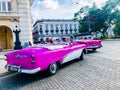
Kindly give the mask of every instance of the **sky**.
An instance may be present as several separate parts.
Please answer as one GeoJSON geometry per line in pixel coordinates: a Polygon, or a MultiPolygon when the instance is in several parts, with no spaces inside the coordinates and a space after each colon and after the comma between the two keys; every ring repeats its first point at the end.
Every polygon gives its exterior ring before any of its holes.
{"type": "Polygon", "coordinates": [[[36,21],[38,19],[72,19],[74,16],[74,12],[75,14],[78,10],[79,12],[80,7],[87,5],[91,6],[94,2],[95,2],[98,7],[102,7],[107,0],[34,0],[33,5],[31,7],[31,12],[33,20],[34,21],[36,21]]]}

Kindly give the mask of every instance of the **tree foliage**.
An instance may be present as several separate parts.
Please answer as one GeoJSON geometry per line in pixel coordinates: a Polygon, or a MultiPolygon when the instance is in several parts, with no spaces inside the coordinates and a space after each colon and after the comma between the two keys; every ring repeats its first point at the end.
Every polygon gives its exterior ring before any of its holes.
{"type": "Polygon", "coordinates": [[[119,10],[115,10],[117,11],[113,14],[113,17],[117,17],[116,18],[114,21],[115,25],[114,32],[115,34],[120,36],[120,11],[119,10]]]}
{"type": "Polygon", "coordinates": [[[120,14],[119,7],[120,9],[120,4],[119,0],[108,0],[102,8],[98,8],[95,3],[91,6],[93,7],[85,6],[81,8],[80,9],[79,11],[74,14],[74,18],[75,20],[79,20],[79,30],[80,32],[84,32],[88,31],[89,26],[89,24],[92,31],[93,32],[102,31],[102,33],[106,32],[106,31],[109,26],[113,25],[115,26],[114,30],[117,34],[117,31],[119,35],[120,33],[120,14]]]}

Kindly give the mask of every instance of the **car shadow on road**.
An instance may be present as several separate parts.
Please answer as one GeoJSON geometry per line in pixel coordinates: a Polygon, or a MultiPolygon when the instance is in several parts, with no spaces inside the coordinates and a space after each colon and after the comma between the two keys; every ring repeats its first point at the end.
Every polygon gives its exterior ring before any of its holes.
{"type": "MultiPolygon", "coordinates": [[[[41,71],[41,72],[34,74],[30,74],[16,73],[11,73],[11,75],[9,74],[8,76],[7,74],[2,77],[0,77],[0,84],[1,82],[0,88],[2,88],[2,90],[10,90],[8,89],[13,90],[18,90],[25,86],[38,81],[42,80],[46,79],[45,80],[51,77],[46,71],[41,71]]],[[[60,65],[60,69],[63,69],[69,67],[67,66],[80,62],[78,61],[80,60],[76,59],[74,60],[62,65],[61,67],[60,65]]],[[[55,75],[59,74],[59,70],[58,73],[55,75]]]]}
{"type": "Polygon", "coordinates": [[[23,87],[37,81],[44,79],[49,77],[48,73],[47,75],[46,72],[38,72],[40,73],[32,74],[32,75],[20,73],[15,73],[10,75],[10,74],[5,76],[5,75],[2,77],[0,77],[0,84],[1,82],[0,88],[2,88],[2,90],[18,90],[23,87]]]}
{"type": "Polygon", "coordinates": [[[99,53],[101,52],[99,51],[88,50],[86,54],[90,54],[99,53]]]}
{"type": "MultiPolygon", "coordinates": [[[[18,90],[25,86],[29,85],[30,84],[38,81],[45,80],[51,77],[46,71],[41,71],[41,72],[34,74],[30,74],[16,73],[11,73],[11,75],[9,74],[3,75],[3,77],[0,77],[0,84],[1,82],[0,88],[2,88],[2,90],[10,90],[8,89],[14,90],[18,90]]],[[[60,68],[58,69],[62,70],[66,68],[79,62],[81,63],[81,64],[85,62],[84,60],[80,61],[79,59],[74,59],[76,60],[73,60],[60,66],[60,68]]],[[[89,52],[85,55],[89,54],[98,53],[100,52],[97,51],[93,51],[95,52],[91,51],[87,51],[89,52]]],[[[55,75],[59,75],[59,70],[58,73],[55,75]]]]}

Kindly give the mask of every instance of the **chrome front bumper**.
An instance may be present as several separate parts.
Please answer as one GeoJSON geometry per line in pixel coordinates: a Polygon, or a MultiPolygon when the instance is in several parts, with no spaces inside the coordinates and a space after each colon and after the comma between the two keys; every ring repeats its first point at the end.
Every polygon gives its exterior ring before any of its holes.
{"type": "Polygon", "coordinates": [[[40,68],[30,69],[24,69],[20,67],[22,66],[9,65],[9,64],[4,67],[9,71],[13,71],[23,73],[30,74],[34,74],[40,71],[41,69],[40,68]]]}

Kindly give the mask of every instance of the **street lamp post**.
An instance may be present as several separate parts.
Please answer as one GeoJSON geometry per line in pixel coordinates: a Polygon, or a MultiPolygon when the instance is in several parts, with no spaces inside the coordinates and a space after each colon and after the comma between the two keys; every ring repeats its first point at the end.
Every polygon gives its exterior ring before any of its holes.
{"type": "Polygon", "coordinates": [[[22,49],[21,43],[19,39],[19,34],[21,31],[17,29],[17,24],[16,26],[16,30],[13,30],[13,31],[15,34],[16,41],[15,42],[14,50],[21,49],[22,49]]]}
{"type": "MultiPolygon", "coordinates": [[[[88,32],[91,33],[91,26],[90,15],[88,11],[88,13],[88,32]]],[[[79,1],[78,3],[77,1],[76,4],[80,5],[79,1]]]]}

